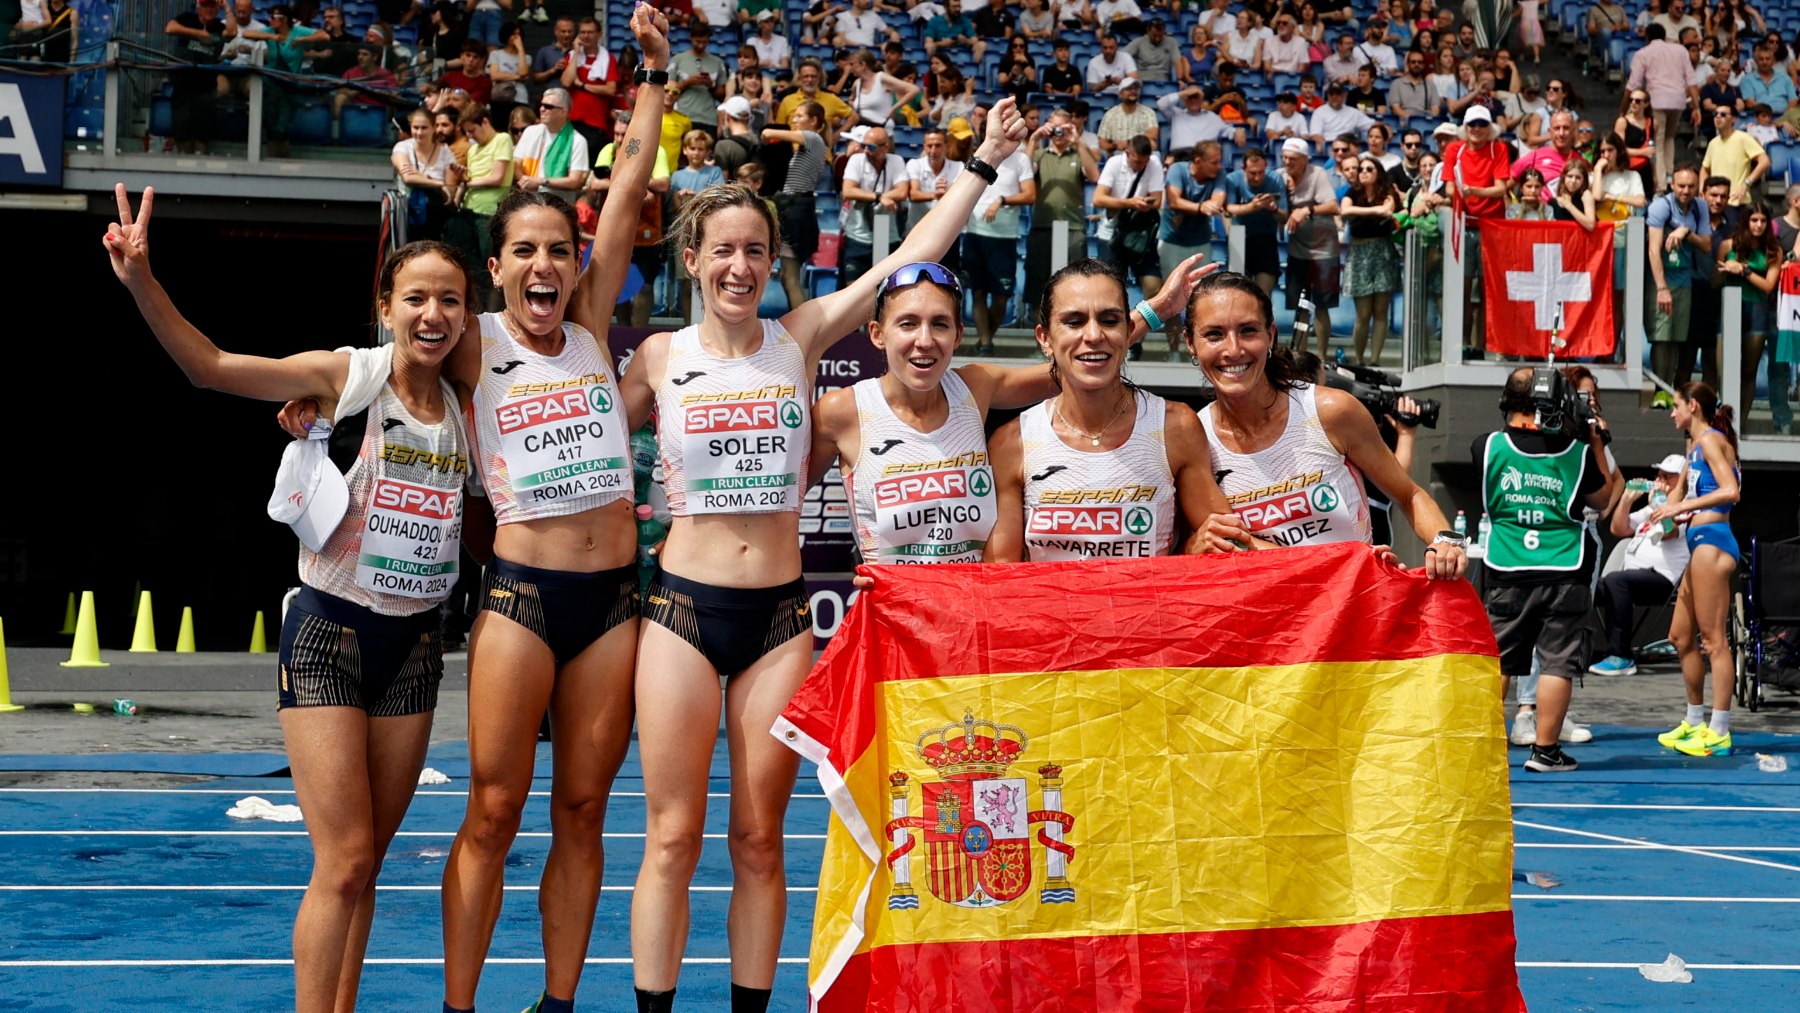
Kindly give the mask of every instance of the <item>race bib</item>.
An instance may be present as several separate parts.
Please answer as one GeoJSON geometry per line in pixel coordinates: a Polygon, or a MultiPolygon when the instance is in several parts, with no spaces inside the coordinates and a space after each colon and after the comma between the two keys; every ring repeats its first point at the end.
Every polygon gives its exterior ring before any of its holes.
{"type": "Polygon", "coordinates": [[[873,484],[880,562],[898,564],[960,562],[980,562],[984,545],[993,527],[996,514],[992,470],[987,466],[985,453],[971,453],[968,464],[877,478],[873,484]]]}
{"type": "Polygon", "coordinates": [[[688,511],[707,514],[767,512],[794,508],[789,498],[796,492],[804,462],[806,411],[793,386],[769,389],[776,396],[754,400],[719,401],[683,406],[683,461],[688,511]]]}
{"type": "Polygon", "coordinates": [[[358,586],[378,592],[412,598],[442,598],[457,579],[462,519],[461,489],[443,490],[385,478],[378,480],[366,514],[355,576],[358,586]]]}
{"type": "Polygon", "coordinates": [[[546,384],[518,384],[495,409],[502,452],[514,497],[522,504],[535,504],[630,488],[631,475],[623,417],[616,411],[617,393],[602,375],[592,374],[578,379],[546,384]]]}

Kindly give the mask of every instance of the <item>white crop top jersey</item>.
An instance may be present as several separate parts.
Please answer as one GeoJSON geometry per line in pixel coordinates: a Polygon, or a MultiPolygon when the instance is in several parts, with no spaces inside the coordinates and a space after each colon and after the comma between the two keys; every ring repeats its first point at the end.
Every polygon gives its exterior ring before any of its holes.
{"type": "Polygon", "coordinates": [[[1086,452],[1069,447],[1052,431],[1052,402],[1043,402],[1020,415],[1024,473],[1025,541],[1027,559],[1034,561],[1060,561],[1107,557],[1143,557],[1166,555],[1171,551],[1176,504],[1175,485],[1167,454],[1165,400],[1145,391],[1133,391],[1136,411],[1132,433],[1125,443],[1114,450],[1086,452]]]}
{"type": "Polygon", "coordinates": [[[444,420],[432,426],[415,419],[388,385],[367,409],[366,430],[356,461],[345,476],[350,500],[344,517],[318,554],[300,546],[298,573],[303,584],[387,616],[409,616],[439,606],[459,578],[460,536],[463,520],[463,488],[470,469],[470,448],[454,389],[441,381],[445,401],[444,420]]]}
{"type": "Polygon", "coordinates": [[[865,379],[853,385],[859,419],[861,443],[856,470],[844,477],[850,491],[858,544],[865,562],[887,564],[979,562],[996,517],[994,485],[981,411],[969,389],[956,372],[950,370],[940,381],[950,407],[944,424],[931,432],[922,434],[896,416],[883,395],[880,378],[865,379]]]}
{"type": "Polygon", "coordinates": [[[1198,412],[1208,439],[1215,475],[1232,508],[1255,535],[1284,546],[1310,545],[1371,540],[1369,505],[1360,473],[1332,444],[1319,417],[1315,387],[1302,383],[1288,392],[1289,410],[1286,429],[1271,447],[1249,455],[1233,453],[1223,446],[1216,431],[1216,403],[1198,412]]]}
{"type": "Polygon", "coordinates": [[[671,335],[665,376],[656,393],[657,426],[670,512],[676,516],[799,511],[810,448],[812,386],[801,347],[776,320],[764,320],[762,345],[753,354],[735,359],[715,358],[702,348],[697,327],[689,326],[671,335]]]}
{"type": "Polygon", "coordinates": [[[609,354],[587,331],[565,321],[563,353],[548,358],[520,344],[511,335],[500,313],[481,314],[482,365],[472,404],[482,481],[492,502],[497,524],[578,514],[634,495],[627,424],[609,354]]]}

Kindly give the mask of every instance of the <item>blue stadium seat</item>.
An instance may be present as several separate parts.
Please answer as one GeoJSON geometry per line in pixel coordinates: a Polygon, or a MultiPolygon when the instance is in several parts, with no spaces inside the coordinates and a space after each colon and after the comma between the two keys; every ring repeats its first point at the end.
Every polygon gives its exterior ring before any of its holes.
{"type": "Polygon", "coordinates": [[[390,118],[386,107],[352,103],[344,107],[340,121],[340,140],[344,145],[359,147],[386,147],[392,143],[390,118]]]}
{"type": "Polygon", "coordinates": [[[331,116],[329,108],[322,103],[303,101],[295,107],[290,128],[291,141],[299,144],[329,144],[331,140],[331,116]]]}
{"type": "Polygon", "coordinates": [[[149,133],[154,136],[169,137],[173,135],[172,116],[172,99],[165,95],[157,95],[151,99],[149,133]]]}
{"type": "Polygon", "coordinates": [[[1774,180],[1778,179],[1786,183],[1791,182],[1797,157],[1800,153],[1800,146],[1791,141],[1780,141],[1768,147],[1770,159],[1769,179],[1774,180]]]}

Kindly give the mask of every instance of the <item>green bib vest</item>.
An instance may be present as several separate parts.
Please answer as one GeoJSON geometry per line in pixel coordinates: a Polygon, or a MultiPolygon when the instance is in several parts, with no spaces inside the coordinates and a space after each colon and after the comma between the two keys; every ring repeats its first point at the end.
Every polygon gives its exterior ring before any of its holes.
{"type": "Polygon", "coordinates": [[[1485,565],[1499,571],[1530,570],[1573,571],[1580,568],[1583,558],[1583,523],[1577,499],[1587,463],[1587,443],[1576,440],[1559,453],[1539,455],[1521,452],[1503,431],[1488,436],[1483,464],[1483,500],[1492,525],[1485,565]]]}

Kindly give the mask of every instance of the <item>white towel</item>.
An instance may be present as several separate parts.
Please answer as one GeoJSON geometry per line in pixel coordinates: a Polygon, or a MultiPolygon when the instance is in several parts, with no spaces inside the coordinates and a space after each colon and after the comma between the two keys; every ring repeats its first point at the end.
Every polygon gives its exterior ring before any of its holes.
{"type": "Polygon", "coordinates": [[[239,800],[234,806],[227,810],[227,815],[239,819],[264,819],[279,822],[294,822],[301,821],[303,817],[300,809],[297,805],[276,805],[259,796],[251,796],[239,800]]]}
{"type": "Polygon", "coordinates": [[[418,781],[418,785],[439,785],[449,783],[451,779],[442,772],[430,767],[424,767],[420,773],[418,781]]]}

